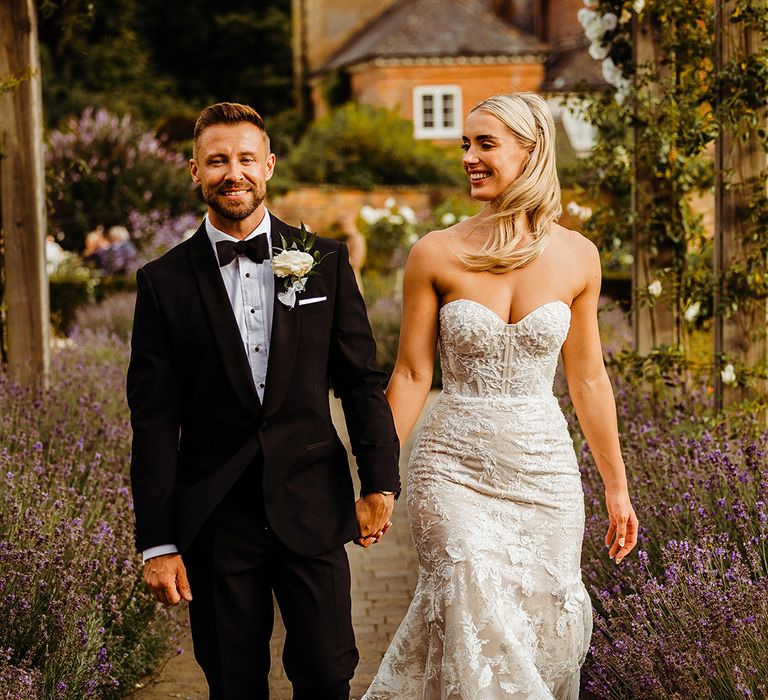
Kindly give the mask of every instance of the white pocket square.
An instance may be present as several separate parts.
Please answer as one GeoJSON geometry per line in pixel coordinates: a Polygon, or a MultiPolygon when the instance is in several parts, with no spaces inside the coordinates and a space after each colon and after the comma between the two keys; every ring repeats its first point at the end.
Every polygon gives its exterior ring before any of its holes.
{"type": "Polygon", "coordinates": [[[305,298],[298,301],[299,306],[316,303],[321,302],[327,300],[327,296],[320,296],[322,297],[305,298]]]}

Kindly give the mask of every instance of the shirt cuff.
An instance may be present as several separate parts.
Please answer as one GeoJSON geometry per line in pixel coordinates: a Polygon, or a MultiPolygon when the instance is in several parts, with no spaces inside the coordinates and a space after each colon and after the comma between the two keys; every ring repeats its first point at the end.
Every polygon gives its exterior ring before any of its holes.
{"type": "Polygon", "coordinates": [[[178,548],[174,545],[169,544],[152,547],[142,551],[143,564],[145,563],[150,559],[162,555],[178,553],[178,548]]]}

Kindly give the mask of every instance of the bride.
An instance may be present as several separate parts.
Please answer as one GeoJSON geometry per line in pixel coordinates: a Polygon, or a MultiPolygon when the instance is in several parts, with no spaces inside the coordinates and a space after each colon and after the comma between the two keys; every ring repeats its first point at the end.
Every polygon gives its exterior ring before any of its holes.
{"type": "Polygon", "coordinates": [[[403,322],[397,362],[387,391],[401,443],[415,425],[430,390],[436,342],[440,344],[443,390],[425,420],[410,458],[407,499],[413,539],[421,569],[415,596],[363,700],[415,700],[578,699],[580,667],[589,647],[592,623],[590,600],[581,579],[580,559],[584,525],[584,506],[578,466],[566,423],[551,388],[560,352],[571,398],[603,480],[609,523],[605,541],[609,556],[618,564],[637,543],[638,522],[630,501],[620,449],[612,388],[603,363],[596,318],[601,276],[598,250],[588,239],[555,223],[562,209],[554,156],[555,127],[545,102],[534,93],[494,95],[477,105],[466,119],[463,164],[469,178],[472,197],[488,204],[480,213],[445,230],[431,232],[413,247],[405,269],[403,322]]]}

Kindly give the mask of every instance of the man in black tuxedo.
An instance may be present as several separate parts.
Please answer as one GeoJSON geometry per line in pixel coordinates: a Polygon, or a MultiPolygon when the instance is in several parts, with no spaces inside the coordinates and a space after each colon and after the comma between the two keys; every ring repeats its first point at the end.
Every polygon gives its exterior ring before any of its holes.
{"type": "Polygon", "coordinates": [[[349,566],[343,544],[352,540],[367,547],[385,534],[399,485],[397,436],[383,389],[386,378],[374,365],[375,344],[344,244],[317,237],[313,249],[321,259],[294,300],[284,296],[286,278],[276,278],[271,267],[273,248],[299,239],[299,232],[265,211],[264,200],[275,162],[261,116],[249,106],[222,103],[206,108],[197,119],[191,173],[209,208],[196,234],[140,270],[127,387],[133,433],[131,475],[135,509],[137,545],[145,560],[144,577],[155,596],[166,605],[188,599],[195,655],[205,673],[212,698],[230,700],[268,698],[269,644],[273,621],[273,590],[287,631],[283,661],[297,699],[348,699],[350,681],[358,659],[351,622],[349,566]],[[361,497],[355,501],[346,453],[331,423],[328,396],[330,384],[341,399],[361,482],[361,497]]]}

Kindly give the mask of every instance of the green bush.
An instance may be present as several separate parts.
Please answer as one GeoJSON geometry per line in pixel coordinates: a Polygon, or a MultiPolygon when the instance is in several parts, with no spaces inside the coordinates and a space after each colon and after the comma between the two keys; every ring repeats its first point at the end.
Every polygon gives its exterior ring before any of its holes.
{"type": "Polygon", "coordinates": [[[104,276],[85,266],[55,273],[50,279],[50,300],[51,320],[54,330],[59,333],[68,334],[73,327],[80,308],[103,301],[112,294],[135,291],[136,282],[134,276],[104,276]]]}
{"type": "Polygon", "coordinates": [[[429,142],[415,140],[412,135],[413,127],[411,122],[386,109],[350,103],[341,107],[313,124],[285,162],[283,175],[299,182],[325,184],[335,184],[366,188],[378,185],[407,184],[434,184],[457,185],[466,183],[458,149],[441,148],[429,142]]]}

